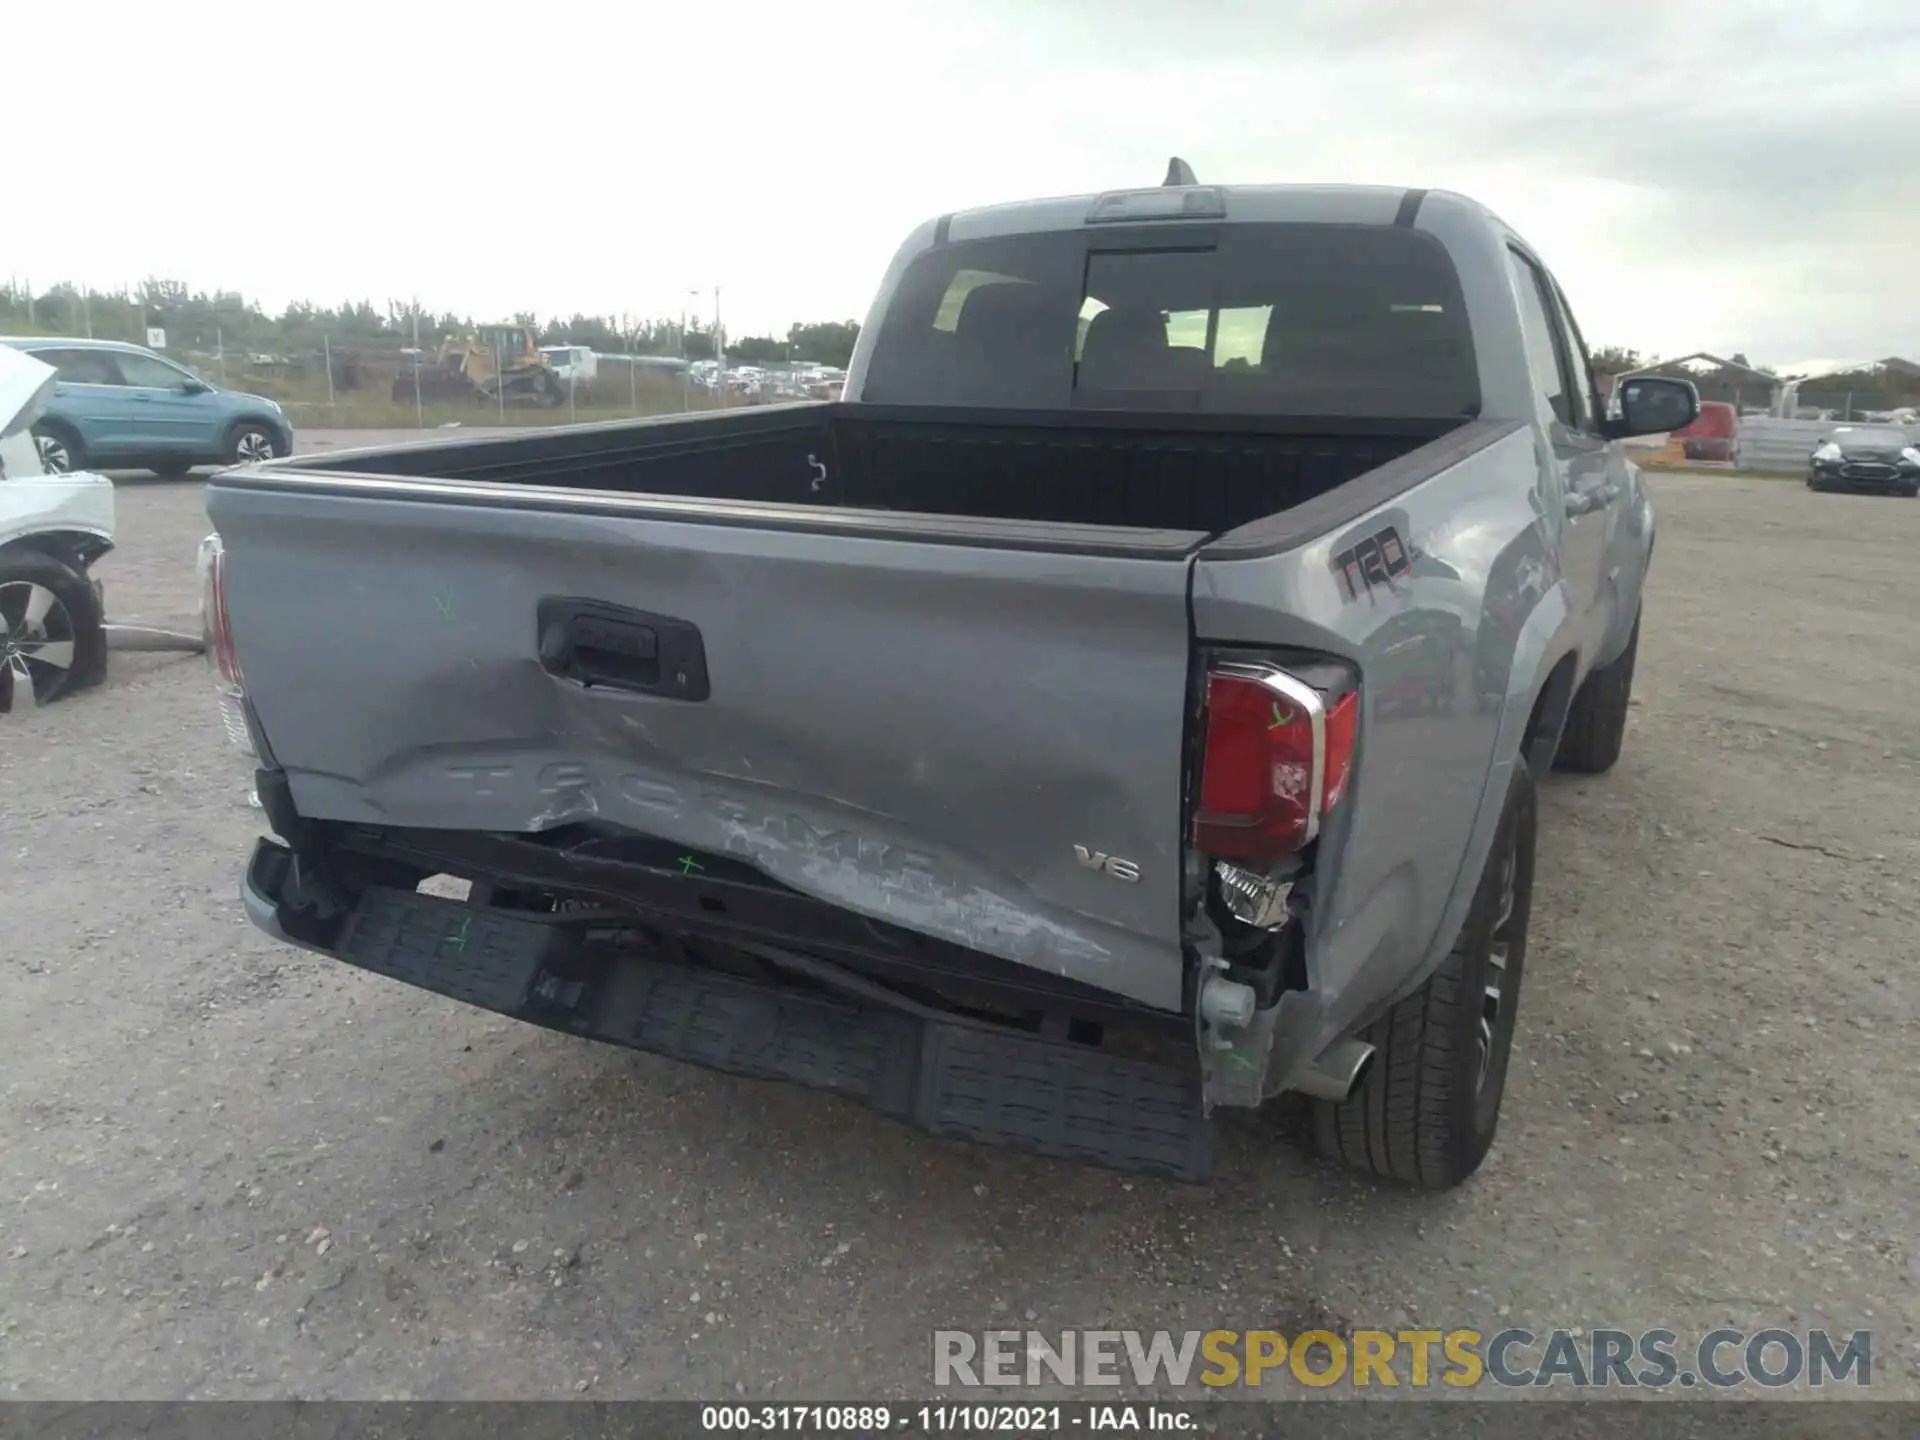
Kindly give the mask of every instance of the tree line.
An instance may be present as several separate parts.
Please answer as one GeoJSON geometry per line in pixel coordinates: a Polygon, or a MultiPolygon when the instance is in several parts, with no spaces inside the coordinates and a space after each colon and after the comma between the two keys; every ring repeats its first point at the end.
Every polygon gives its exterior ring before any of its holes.
{"type": "MultiPolygon", "coordinates": [[[[347,301],[333,306],[297,301],[275,316],[234,290],[197,291],[180,281],[152,278],[113,293],[63,283],[37,293],[15,282],[0,286],[0,333],[84,334],[144,343],[149,326],[165,329],[169,348],[206,354],[265,354],[288,361],[318,356],[323,351],[394,351],[415,345],[432,350],[445,338],[474,330],[473,317],[449,312],[434,313],[410,301],[347,301]]],[[[582,314],[542,319],[523,311],[510,319],[535,330],[542,344],[582,344],[599,352],[704,359],[716,354],[712,324],[693,317],[641,318],[582,314]]],[[[793,324],[785,335],[725,336],[725,352],[730,360],[755,364],[799,362],[847,366],[860,326],[848,321],[793,324]]],[[[1920,377],[1867,370],[1820,376],[1822,392],[1858,391],[1920,399],[1920,377]]],[[[1619,374],[1661,367],[1659,357],[1621,346],[1600,346],[1590,356],[1597,372],[1619,374]]]]}
{"type": "MultiPolygon", "coordinates": [[[[0,285],[0,333],[69,334],[145,343],[148,328],[165,329],[169,349],[228,354],[265,354],[286,360],[318,355],[322,351],[396,351],[416,345],[432,350],[446,337],[464,334],[476,328],[472,316],[428,310],[411,301],[390,300],[382,307],[365,300],[326,305],[297,301],[275,315],[236,291],[199,291],[181,282],[154,278],[112,293],[63,283],[38,292],[16,282],[0,285]]],[[[523,311],[509,318],[536,331],[541,344],[580,344],[604,353],[711,358],[715,352],[713,325],[695,318],[585,315],[541,318],[523,311]]],[[[725,336],[727,357],[752,363],[796,361],[845,367],[860,327],[850,321],[795,323],[784,336],[725,336]]]]}

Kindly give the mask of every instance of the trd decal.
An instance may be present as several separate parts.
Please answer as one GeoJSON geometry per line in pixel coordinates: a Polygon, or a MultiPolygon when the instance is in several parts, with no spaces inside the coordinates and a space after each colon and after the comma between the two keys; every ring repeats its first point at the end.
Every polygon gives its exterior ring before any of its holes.
{"type": "Polygon", "coordinates": [[[1351,602],[1364,597],[1373,600],[1378,589],[1395,590],[1398,583],[1411,575],[1412,565],[1410,552],[1396,527],[1387,526],[1333,556],[1332,564],[1345,600],[1351,602]]]}

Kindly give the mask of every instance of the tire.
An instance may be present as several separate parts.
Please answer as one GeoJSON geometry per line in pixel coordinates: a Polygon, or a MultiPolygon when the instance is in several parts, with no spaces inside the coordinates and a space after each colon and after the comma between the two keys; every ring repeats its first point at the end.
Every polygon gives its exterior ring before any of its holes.
{"type": "Polygon", "coordinates": [[[85,575],[61,561],[35,551],[14,551],[0,560],[0,713],[20,713],[52,702],[105,676],[106,638],[99,600],[85,575]]]}
{"type": "Polygon", "coordinates": [[[1311,1121],[1315,1145],[1323,1154],[1361,1172],[1432,1191],[1457,1186],[1480,1167],[1495,1140],[1525,962],[1538,809],[1532,772],[1522,763],[1515,771],[1492,847],[1461,933],[1442,964],[1419,990],[1402,1000],[1359,1036],[1375,1048],[1374,1060],[1357,1093],[1340,1102],[1314,1100],[1311,1121]]]}
{"type": "Polygon", "coordinates": [[[1552,767],[1566,773],[1595,774],[1607,772],[1617,761],[1622,749],[1630,702],[1641,619],[1637,614],[1627,647],[1612,663],[1591,672],[1572,701],[1552,767]]]}
{"type": "Polygon", "coordinates": [[[241,422],[228,433],[225,455],[227,464],[242,465],[254,464],[281,457],[279,451],[279,438],[269,427],[253,422],[241,422]]]}
{"type": "Polygon", "coordinates": [[[178,478],[189,473],[193,466],[191,461],[186,459],[168,459],[148,467],[154,475],[163,478],[178,478]]]}
{"type": "Polygon", "coordinates": [[[47,473],[63,474],[84,468],[85,462],[84,450],[78,436],[63,425],[44,423],[31,428],[42,466],[47,473]]]}

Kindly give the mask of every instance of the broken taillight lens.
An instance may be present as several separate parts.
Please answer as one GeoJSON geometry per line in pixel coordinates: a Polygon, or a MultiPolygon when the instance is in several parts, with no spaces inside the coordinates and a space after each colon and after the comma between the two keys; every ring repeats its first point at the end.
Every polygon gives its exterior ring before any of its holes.
{"type": "Polygon", "coordinates": [[[1357,729],[1358,691],[1350,691],[1331,701],[1301,679],[1268,665],[1217,665],[1207,674],[1202,721],[1204,739],[1197,812],[1193,824],[1193,845],[1202,853],[1219,859],[1272,860],[1294,853],[1318,836],[1321,818],[1340,800],[1349,781],[1357,729]]]}

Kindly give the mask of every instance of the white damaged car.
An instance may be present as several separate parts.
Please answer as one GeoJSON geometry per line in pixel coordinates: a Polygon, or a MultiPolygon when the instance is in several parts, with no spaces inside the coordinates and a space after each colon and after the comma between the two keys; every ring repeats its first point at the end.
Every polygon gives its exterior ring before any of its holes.
{"type": "Polygon", "coordinates": [[[84,472],[46,473],[31,429],[54,383],[56,370],[23,352],[0,345],[0,714],[25,712],[104,678],[107,660],[102,587],[90,574],[91,566],[114,547],[114,491],[107,477],[84,472]]]}

